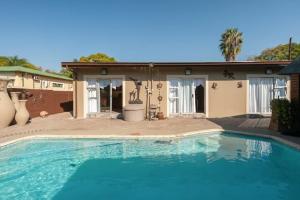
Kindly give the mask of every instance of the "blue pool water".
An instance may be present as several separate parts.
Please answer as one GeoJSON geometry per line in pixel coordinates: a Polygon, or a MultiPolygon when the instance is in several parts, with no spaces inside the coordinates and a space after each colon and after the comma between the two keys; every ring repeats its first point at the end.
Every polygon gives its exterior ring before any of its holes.
{"type": "Polygon", "coordinates": [[[274,200],[281,199],[300,200],[300,152],[279,143],[254,137],[244,137],[227,133],[215,133],[207,135],[199,135],[170,141],[144,140],[51,139],[40,139],[21,142],[0,148],[0,199],[85,199],[102,199],[106,200],[121,199],[206,199],[213,200],[218,199],[227,200],[269,199],[274,200]]]}

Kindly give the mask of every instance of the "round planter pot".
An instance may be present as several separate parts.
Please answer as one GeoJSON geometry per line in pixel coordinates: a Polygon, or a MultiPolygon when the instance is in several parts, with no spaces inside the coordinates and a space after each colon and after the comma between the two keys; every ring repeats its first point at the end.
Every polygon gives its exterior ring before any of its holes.
{"type": "Polygon", "coordinates": [[[16,114],[15,119],[17,123],[17,125],[22,126],[24,126],[28,121],[30,116],[28,111],[26,107],[26,104],[27,100],[19,100],[19,109],[18,109],[16,114]]]}
{"type": "Polygon", "coordinates": [[[0,109],[1,113],[0,118],[0,128],[2,128],[6,127],[10,124],[14,117],[15,113],[15,108],[13,103],[9,97],[8,93],[7,92],[7,85],[10,80],[6,79],[0,79],[0,109]]]}
{"type": "Polygon", "coordinates": [[[164,116],[163,112],[158,112],[157,114],[157,118],[160,120],[164,120],[164,116]]]}

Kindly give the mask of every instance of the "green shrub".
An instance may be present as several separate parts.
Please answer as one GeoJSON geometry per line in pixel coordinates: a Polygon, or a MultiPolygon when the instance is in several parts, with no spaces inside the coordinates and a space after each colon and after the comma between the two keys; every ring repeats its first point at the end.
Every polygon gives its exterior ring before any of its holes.
{"type": "Polygon", "coordinates": [[[272,113],[272,117],[278,123],[278,127],[279,131],[293,133],[299,131],[299,124],[300,120],[299,109],[299,103],[297,102],[290,102],[289,100],[285,99],[273,99],[271,103],[272,113]]]}

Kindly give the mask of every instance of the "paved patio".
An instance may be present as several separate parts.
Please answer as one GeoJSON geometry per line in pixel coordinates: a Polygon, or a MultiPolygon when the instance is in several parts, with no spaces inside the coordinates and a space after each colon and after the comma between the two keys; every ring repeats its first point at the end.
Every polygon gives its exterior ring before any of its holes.
{"type": "Polygon", "coordinates": [[[176,118],[158,121],[127,122],[119,119],[73,119],[69,113],[62,113],[53,115],[43,119],[41,118],[35,118],[31,120],[31,123],[23,127],[19,127],[15,125],[0,130],[0,143],[4,143],[28,136],[42,135],[46,136],[49,135],[59,136],[66,135],[79,136],[83,135],[96,136],[114,135],[129,136],[172,136],[176,135],[180,136],[184,133],[191,132],[203,131],[211,129],[220,129],[239,131],[255,134],[260,134],[268,136],[275,136],[296,144],[300,145],[300,137],[284,136],[279,134],[279,133],[268,130],[269,120],[268,118],[259,118],[253,119],[241,117],[209,119],[176,118]]]}

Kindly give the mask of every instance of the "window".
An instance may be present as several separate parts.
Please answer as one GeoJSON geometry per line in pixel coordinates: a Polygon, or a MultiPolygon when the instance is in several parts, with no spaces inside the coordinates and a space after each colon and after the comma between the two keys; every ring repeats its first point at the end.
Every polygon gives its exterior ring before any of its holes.
{"type": "Polygon", "coordinates": [[[87,85],[88,97],[88,113],[94,113],[98,112],[98,97],[99,95],[97,91],[97,81],[95,80],[87,80],[88,86],[87,85]]]}
{"type": "Polygon", "coordinates": [[[277,98],[282,99],[286,98],[287,94],[287,80],[284,78],[276,78],[274,81],[274,98],[277,98]]]}
{"type": "Polygon", "coordinates": [[[54,83],[56,82],[52,83],[52,87],[61,88],[63,88],[63,83],[54,83]]]}
{"type": "Polygon", "coordinates": [[[282,99],[287,98],[287,79],[284,77],[253,77],[249,78],[249,88],[248,92],[249,104],[249,113],[257,114],[258,113],[263,114],[267,114],[271,113],[271,106],[270,104],[273,99],[282,99]]]}
{"type": "Polygon", "coordinates": [[[47,80],[42,80],[41,83],[41,88],[48,88],[49,84],[47,80]]]}
{"type": "Polygon", "coordinates": [[[169,81],[169,107],[170,113],[179,113],[179,83],[179,79],[172,79],[170,80],[169,81]]]}

